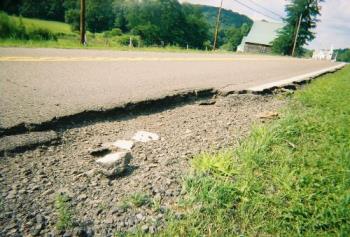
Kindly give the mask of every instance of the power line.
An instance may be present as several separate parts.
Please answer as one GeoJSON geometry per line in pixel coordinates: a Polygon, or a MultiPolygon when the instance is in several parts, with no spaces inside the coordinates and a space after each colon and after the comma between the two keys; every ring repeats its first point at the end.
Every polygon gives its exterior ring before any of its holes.
{"type": "Polygon", "coordinates": [[[247,8],[251,10],[252,11],[256,12],[264,16],[274,20],[278,20],[278,21],[281,19],[275,19],[277,18],[268,15],[258,10],[257,10],[246,4],[241,2],[242,1],[236,0],[232,0],[247,8]]]}
{"type": "Polygon", "coordinates": [[[247,0],[249,1],[256,5],[257,6],[267,11],[280,18],[280,19],[284,19],[282,18],[284,17],[279,14],[265,7],[258,3],[254,0],[247,0]]]}
{"type": "Polygon", "coordinates": [[[269,16],[264,13],[263,13],[260,11],[253,8],[238,0],[232,0],[247,8],[264,16],[274,20],[280,21],[280,19],[277,19],[274,17],[269,16]]]}

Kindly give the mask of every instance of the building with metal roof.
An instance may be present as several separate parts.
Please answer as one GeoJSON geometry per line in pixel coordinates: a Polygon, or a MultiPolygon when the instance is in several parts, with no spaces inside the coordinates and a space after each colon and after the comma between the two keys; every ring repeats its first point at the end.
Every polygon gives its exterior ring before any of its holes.
{"type": "Polygon", "coordinates": [[[240,52],[263,53],[267,53],[271,52],[272,43],[277,37],[279,30],[284,27],[284,23],[280,23],[263,21],[254,21],[253,25],[248,35],[243,38],[241,44],[237,47],[237,51],[240,52]]]}

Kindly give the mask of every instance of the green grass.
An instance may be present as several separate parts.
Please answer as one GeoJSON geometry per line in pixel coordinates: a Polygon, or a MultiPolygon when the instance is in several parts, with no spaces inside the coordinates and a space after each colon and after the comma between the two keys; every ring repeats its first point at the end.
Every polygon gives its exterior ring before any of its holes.
{"type": "Polygon", "coordinates": [[[97,37],[94,39],[89,39],[87,48],[81,45],[78,36],[58,36],[57,41],[28,40],[10,39],[0,39],[0,47],[14,47],[37,48],[53,48],[76,49],[83,49],[106,50],[129,51],[135,51],[158,52],[169,52],[192,53],[209,53],[207,54],[216,53],[225,53],[221,51],[216,52],[191,49],[187,50],[176,46],[158,47],[153,46],[147,47],[132,47],[124,46],[114,42],[107,45],[106,44],[104,39],[97,37]]]}
{"type": "MultiPolygon", "coordinates": [[[[70,25],[62,22],[51,21],[38,19],[28,18],[23,17],[21,18],[25,27],[29,30],[40,28],[49,30],[53,33],[58,34],[56,33],[70,34],[74,34],[71,29],[70,25]]],[[[15,16],[11,16],[9,17],[14,19],[18,22],[20,21],[20,17],[15,16]]]]}
{"type": "Polygon", "coordinates": [[[177,206],[186,214],[183,220],[172,219],[160,236],[346,236],[350,236],[350,65],[345,68],[337,73],[324,76],[302,90],[295,93],[287,109],[283,111],[280,119],[267,124],[261,124],[254,127],[249,137],[235,150],[223,151],[216,154],[200,154],[193,159],[193,174],[185,179],[184,188],[187,194],[177,206]]]}
{"type": "Polygon", "coordinates": [[[35,19],[22,17],[22,18],[14,16],[7,16],[12,20],[19,25],[21,19],[26,30],[26,32],[32,32],[39,29],[47,30],[54,35],[57,40],[39,40],[30,38],[29,40],[16,37],[0,37],[0,47],[16,47],[39,48],[65,48],[72,49],[76,48],[93,49],[102,49],[128,51],[141,51],[164,52],[208,53],[212,51],[208,51],[192,49],[187,50],[179,47],[173,46],[159,47],[155,46],[147,47],[138,47],[137,43],[131,48],[126,45],[128,45],[129,35],[124,35],[105,38],[104,33],[97,33],[93,34],[89,32],[87,33],[88,45],[85,47],[80,44],[79,34],[72,31],[70,25],[65,23],[52,21],[35,19]]]}
{"type": "Polygon", "coordinates": [[[131,195],[124,200],[122,206],[127,207],[139,207],[150,204],[151,200],[148,194],[140,193],[135,193],[131,195]]]}
{"type": "Polygon", "coordinates": [[[73,227],[73,215],[71,210],[71,206],[69,202],[69,198],[67,196],[60,194],[56,196],[55,205],[56,210],[57,214],[57,219],[56,228],[59,230],[65,230],[69,229],[73,227]]]}

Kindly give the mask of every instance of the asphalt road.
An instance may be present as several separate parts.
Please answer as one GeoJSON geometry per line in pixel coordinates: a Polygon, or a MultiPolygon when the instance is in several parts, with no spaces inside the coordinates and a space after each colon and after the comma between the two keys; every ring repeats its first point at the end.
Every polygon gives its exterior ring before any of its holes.
{"type": "Polygon", "coordinates": [[[283,80],[336,65],[330,62],[267,56],[249,55],[195,53],[165,53],[82,50],[43,49],[0,48],[0,128],[9,128],[22,123],[38,123],[50,120],[55,117],[65,116],[88,110],[109,109],[130,102],[140,101],[158,97],[179,91],[210,88],[221,89],[228,87],[235,90],[241,90],[267,83],[283,80]]]}

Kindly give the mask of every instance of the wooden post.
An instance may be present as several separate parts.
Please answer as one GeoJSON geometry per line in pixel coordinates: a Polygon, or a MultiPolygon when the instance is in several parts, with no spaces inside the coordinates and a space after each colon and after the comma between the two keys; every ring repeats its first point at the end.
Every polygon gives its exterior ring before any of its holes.
{"type": "Polygon", "coordinates": [[[295,53],[296,45],[297,41],[300,28],[302,18],[302,14],[301,12],[299,19],[297,30],[295,36],[294,43],[292,51],[292,57],[294,57],[295,53]]]}
{"type": "Polygon", "coordinates": [[[218,34],[219,30],[220,23],[221,9],[222,11],[223,0],[221,0],[220,8],[219,8],[216,22],[216,26],[214,35],[214,39],[213,50],[217,49],[216,48],[218,34]]]}
{"type": "Polygon", "coordinates": [[[86,0],[81,0],[80,3],[81,3],[80,20],[80,41],[82,45],[85,45],[85,20],[86,4],[86,0]]]}

